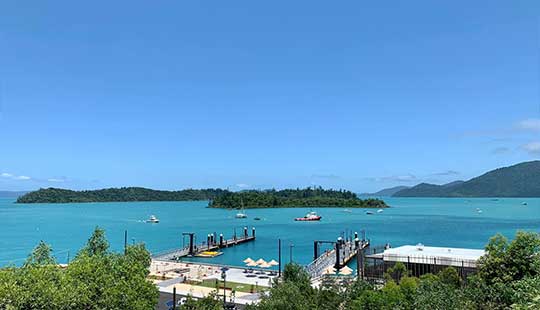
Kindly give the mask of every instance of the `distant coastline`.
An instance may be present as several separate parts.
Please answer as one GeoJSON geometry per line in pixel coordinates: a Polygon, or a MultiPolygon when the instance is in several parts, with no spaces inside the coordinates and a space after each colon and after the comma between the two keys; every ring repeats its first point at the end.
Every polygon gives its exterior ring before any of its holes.
{"type": "Polygon", "coordinates": [[[359,199],[356,194],[349,191],[316,188],[273,190],[251,190],[236,192],[223,189],[189,189],[174,191],[155,190],[138,187],[124,187],[95,190],[77,191],[55,188],[47,188],[27,193],[17,199],[16,203],[76,203],[109,202],[161,201],[209,201],[209,208],[237,209],[244,208],[279,208],[312,207],[373,208],[388,208],[384,201],[379,199],[359,199]]]}
{"type": "Polygon", "coordinates": [[[66,189],[52,188],[41,189],[27,193],[17,199],[16,203],[79,203],[102,202],[122,202],[145,201],[199,201],[210,200],[228,191],[221,189],[189,189],[174,191],[155,190],[141,187],[124,187],[120,188],[112,188],[95,190],[75,191],[66,189]]]}

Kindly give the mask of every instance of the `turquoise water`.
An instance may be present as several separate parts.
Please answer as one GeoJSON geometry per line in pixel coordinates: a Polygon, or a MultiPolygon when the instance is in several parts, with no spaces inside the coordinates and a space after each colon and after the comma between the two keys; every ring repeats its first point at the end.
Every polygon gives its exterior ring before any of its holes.
{"type": "Polygon", "coordinates": [[[257,241],[224,250],[224,255],[211,259],[200,259],[209,262],[242,265],[241,261],[248,256],[252,258],[277,259],[277,238],[283,239],[283,260],[289,261],[289,245],[294,243],[293,260],[307,264],[313,256],[313,240],[335,240],[341,232],[365,230],[373,245],[389,243],[393,246],[422,243],[426,245],[475,248],[483,248],[489,237],[499,232],[511,237],[518,229],[540,231],[540,199],[494,199],[418,198],[384,198],[392,208],[373,215],[365,215],[365,209],[353,209],[351,214],[335,208],[313,208],[324,218],[319,222],[294,222],[293,218],[305,215],[310,209],[281,209],[247,210],[248,219],[234,219],[235,211],[206,208],[206,202],[146,202],[67,204],[14,204],[12,199],[0,199],[0,266],[10,264],[21,264],[34,246],[42,239],[51,245],[59,262],[65,262],[70,254],[72,258],[84,244],[97,224],[105,229],[112,248],[120,252],[123,247],[125,229],[129,232],[129,242],[145,242],[149,250],[154,252],[182,246],[182,232],[196,232],[199,241],[205,241],[208,233],[217,232],[231,238],[235,227],[239,235],[243,226],[255,226],[257,231],[257,241]],[[147,224],[142,221],[154,213],[162,222],[158,224],[147,224]],[[262,221],[254,221],[253,217],[261,217],[262,221]],[[478,207],[483,213],[475,212],[478,207]]]}

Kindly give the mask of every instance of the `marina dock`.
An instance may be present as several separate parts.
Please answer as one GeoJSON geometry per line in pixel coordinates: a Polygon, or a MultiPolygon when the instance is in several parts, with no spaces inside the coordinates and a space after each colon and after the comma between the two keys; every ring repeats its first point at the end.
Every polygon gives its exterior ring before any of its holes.
{"type": "Polygon", "coordinates": [[[370,242],[365,237],[365,233],[363,233],[362,239],[358,239],[358,233],[354,232],[354,238],[351,237],[347,238],[340,237],[335,241],[320,241],[318,240],[314,241],[314,260],[306,266],[306,270],[312,278],[318,278],[325,274],[328,269],[333,268],[339,270],[350,262],[353,258],[359,256],[361,260],[363,257],[363,250],[369,247],[370,242]],[[334,246],[332,250],[319,254],[319,244],[333,244],[334,246]]]}
{"type": "Polygon", "coordinates": [[[151,259],[165,261],[176,261],[183,257],[212,257],[219,254],[219,252],[212,253],[224,248],[235,246],[239,244],[255,241],[256,237],[255,227],[252,227],[250,236],[248,233],[248,228],[244,226],[242,235],[237,235],[236,231],[230,239],[226,239],[222,234],[217,235],[216,233],[208,234],[206,241],[198,244],[196,244],[196,238],[195,233],[187,232],[182,233],[184,242],[182,248],[173,249],[153,254],[151,259]],[[185,242],[186,237],[188,241],[186,246],[185,242]]]}

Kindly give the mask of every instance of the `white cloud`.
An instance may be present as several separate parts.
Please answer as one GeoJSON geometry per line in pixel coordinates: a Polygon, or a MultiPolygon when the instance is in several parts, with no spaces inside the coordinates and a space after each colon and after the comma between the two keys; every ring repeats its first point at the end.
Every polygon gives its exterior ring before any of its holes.
{"type": "Polygon", "coordinates": [[[251,186],[248,184],[240,183],[235,185],[238,187],[241,188],[247,188],[251,186]]]}
{"type": "Polygon", "coordinates": [[[50,178],[46,180],[49,182],[56,182],[58,183],[65,182],[65,179],[61,178],[50,178]]]}
{"type": "Polygon", "coordinates": [[[520,130],[535,131],[540,131],[540,119],[536,119],[533,118],[529,119],[523,120],[517,123],[517,128],[522,129],[520,130]]]}
{"type": "Polygon", "coordinates": [[[14,179],[19,180],[29,180],[32,178],[28,176],[20,175],[22,176],[15,176],[14,179]]]}
{"type": "Polygon", "coordinates": [[[526,144],[522,146],[523,149],[531,155],[538,156],[540,155],[540,141],[535,141],[526,144]]]}
{"type": "Polygon", "coordinates": [[[9,173],[1,173],[0,176],[2,177],[9,178],[13,177],[13,175],[9,173]]]}

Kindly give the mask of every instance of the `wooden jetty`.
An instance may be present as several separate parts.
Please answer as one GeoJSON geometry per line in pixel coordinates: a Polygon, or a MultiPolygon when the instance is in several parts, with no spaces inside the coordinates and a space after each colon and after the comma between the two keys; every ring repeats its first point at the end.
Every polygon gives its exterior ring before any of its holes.
{"type": "Polygon", "coordinates": [[[306,270],[314,280],[324,275],[327,270],[332,267],[338,270],[345,266],[354,258],[359,256],[361,260],[363,257],[363,252],[370,244],[369,240],[365,240],[365,234],[363,234],[361,241],[358,237],[358,233],[354,232],[354,238],[344,238],[340,237],[335,241],[322,241],[318,240],[314,241],[314,260],[306,266],[306,270]],[[323,253],[319,255],[319,244],[333,244],[334,246],[332,250],[323,253]]]}
{"type": "Polygon", "coordinates": [[[244,227],[242,235],[238,236],[235,234],[229,239],[224,238],[223,234],[217,235],[216,233],[208,234],[206,241],[196,245],[195,238],[195,233],[187,232],[181,233],[184,238],[188,237],[188,244],[183,246],[182,248],[169,250],[153,254],[151,259],[166,261],[176,261],[183,257],[190,257],[197,256],[203,252],[208,252],[230,247],[255,240],[256,236],[254,227],[252,227],[251,235],[248,234],[248,228],[244,227]]]}

